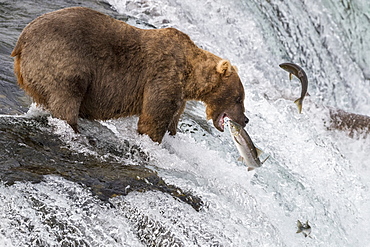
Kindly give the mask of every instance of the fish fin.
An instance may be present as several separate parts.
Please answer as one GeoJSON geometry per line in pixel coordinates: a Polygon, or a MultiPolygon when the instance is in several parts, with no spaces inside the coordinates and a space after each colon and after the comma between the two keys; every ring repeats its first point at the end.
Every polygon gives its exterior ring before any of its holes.
{"type": "Polygon", "coordinates": [[[249,166],[247,170],[250,171],[254,170],[254,168],[250,167],[249,166]]]}
{"type": "Polygon", "coordinates": [[[293,74],[291,73],[289,73],[289,79],[292,80],[292,78],[293,74]]]}
{"type": "Polygon", "coordinates": [[[262,164],[271,156],[269,156],[265,158],[261,163],[262,164]]]}
{"type": "Polygon", "coordinates": [[[308,235],[308,233],[307,235],[304,231],[303,234],[306,238],[308,235]]]}
{"type": "Polygon", "coordinates": [[[306,96],[312,96],[307,92],[306,92],[306,96]]]}
{"type": "Polygon", "coordinates": [[[243,157],[241,155],[238,159],[238,161],[244,161],[243,157]]]}
{"type": "Polygon", "coordinates": [[[257,148],[256,147],[257,157],[258,157],[262,154],[264,153],[261,149],[257,148]]]}
{"type": "Polygon", "coordinates": [[[303,231],[300,229],[298,229],[296,233],[301,233],[303,231]]]}
{"type": "Polygon", "coordinates": [[[300,98],[296,100],[293,102],[297,105],[299,113],[301,113],[302,109],[302,99],[300,98]]]}

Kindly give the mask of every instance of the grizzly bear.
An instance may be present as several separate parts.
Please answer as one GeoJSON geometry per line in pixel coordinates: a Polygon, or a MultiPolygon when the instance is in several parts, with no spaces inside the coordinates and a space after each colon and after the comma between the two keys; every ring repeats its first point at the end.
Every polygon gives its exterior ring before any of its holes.
{"type": "Polygon", "coordinates": [[[33,99],[37,104],[45,107],[53,116],[65,120],[78,133],[77,123],[78,117],[89,119],[104,120],[135,115],[139,115],[138,130],[139,134],[146,134],[154,141],[160,143],[167,130],[172,135],[176,134],[176,130],[179,119],[184,110],[186,101],[193,100],[205,102],[207,119],[213,119],[213,124],[219,131],[223,131],[223,121],[226,116],[245,127],[248,120],[244,114],[244,89],[236,70],[228,61],[197,47],[185,33],[173,28],[156,29],[148,30],[140,29],[96,11],[81,7],[72,7],[45,14],[35,19],[24,28],[11,55],[15,57],[14,70],[19,84],[33,99]]]}

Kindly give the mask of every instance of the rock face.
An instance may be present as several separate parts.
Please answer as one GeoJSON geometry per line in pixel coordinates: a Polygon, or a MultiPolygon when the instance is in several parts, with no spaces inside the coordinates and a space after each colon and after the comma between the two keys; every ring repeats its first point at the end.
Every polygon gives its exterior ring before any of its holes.
{"type": "Polygon", "coordinates": [[[85,131],[86,123],[81,124],[84,134],[92,134],[99,139],[89,140],[79,140],[96,153],[104,155],[104,159],[85,153],[78,153],[73,151],[55,134],[49,131],[50,127],[46,117],[31,119],[20,117],[0,117],[0,146],[5,147],[0,149],[0,180],[11,186],[15,181],[30,181],[35,183],[43,181],[44,175],[53,175],[60,176],[68,180],[84,185],[103,201],[108,201],[109,198],[120,195],[126,195],[133,191],[143,192],[150,190],[167,193],[180,200],[191,205],[196,211],[202,207],[202,200],[172,185],[167,184],[153,171],[143,166],[150,163],[149,158],[136,146],[132,146],[126,141],[122,146],[114,142],[114,135],[106,128],[97,123],[87,122],[89,131],[85,131]],[[128,165],[123,162],[117,162],[116,157],[120,157],[135,160],[138,165],[128,165]],[[91,133],[94,129],[99,129],[99,132],[91,133]],[[94,128],[92,124],[99,125],[94,128]],[[104,141],[109,139],[109,143],[104,141]]]}
{"type": "Polygon", "coordinates": [[[370,117],[368,116],[357,114],[346,112],[342,110],[338,109],[330,109],[330,114],[331,124],[329,128],[333,129],[337,129],[343,131],[347,131],[350,136],[353,137],[357,134],[362,134],[366,137],[370,132],[370,117]]]}

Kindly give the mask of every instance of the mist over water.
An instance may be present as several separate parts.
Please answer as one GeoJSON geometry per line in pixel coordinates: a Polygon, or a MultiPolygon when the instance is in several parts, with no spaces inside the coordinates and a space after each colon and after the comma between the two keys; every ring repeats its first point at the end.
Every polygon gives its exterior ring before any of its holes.
{"type": "MultiPolygon", "coordinates": [[[[370,138],[361,133],[351,138],[347,133],[328,129],[329,109],[336,108],[370,116],[370,31],[370,4],[366,1],[336,1],[332,0],[306,1],[254,1],[136,0],[132,1],[108,0],[112,7],[130,24],[143,28],[174,27],[188,34],[197,45],[237,65],[246,92],[245,107],[250,121],[246,129],[257,146],[271,157],[260,168],[248,173],[246,167],[237,161],[238,153],[228,132],[218,132],[205,118],[205,109],[202,103],[190,102],[179,124],[179,132],[174,138],[166,135],[162,144],[153,143],[147,136],[139,136],[136,131],[137,117],[101,122],[99,127],[85,122],[84,129],[118,149],[126,143],[148,156],[144,161],[108,151],[106,156],[76,136],[64,122],[49,116],[45,118],[48,125],[39,127],[58,136],[65,149],[84,155],[89,155],[103,159],[113,159],[133,165],[143,165],[154,171],[166,182],[202,199],[204,204],[199,213],[188,204],[160,191],[132,192],[125,196],[113,196],[108,203],[100,200],[84,183],[76,182],[51,173],[38,183],[20,181],[10,186],[0,183],[0,246],[247,246],[366,246],[370,241],[368,232],[370,212],[370,138]],[[290,82],[288,74],[277,65],[284,62],[293,62],[305,69],[309,81],[308,96],[304,99],[302,114],[298,113],[294,100],[300,97],[301,83],[295,78],[290,82]],[[308,222],[312,228],[311,238],[297,233],[296,221],[308,222]],[[101,135],[101,129],[110,130],[110,135],[101,135]]],[[[38,109],[31,107],[27,116],[41,114],[38,109]]],[[[14,101],[14,112],[22,112],[17,107],[18,101],[14,101]]],[[[15,165],[13,161],[2,161],[2,165],[15,165]]],[[[11,59],[3,63],[11,67],[11,59]]],[[[13,68],[4,70],[8,74],[13,68]]],[[[5,149],[12,152],[5,143],[5,149]]],[[[113,11],[106,10],[111,16],[113,11]]],[[[22,146],[30,143],[18,143],[22,146]]]]}

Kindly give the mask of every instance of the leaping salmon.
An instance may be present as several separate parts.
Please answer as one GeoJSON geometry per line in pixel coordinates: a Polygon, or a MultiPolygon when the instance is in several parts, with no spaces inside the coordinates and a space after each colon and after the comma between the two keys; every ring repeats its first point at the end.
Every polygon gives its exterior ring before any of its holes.
{"type": "Polygon", "coordinates": [[[302,224],[298,219],[297,224],[298,229],[296,233],[301,233],[302,231],[302,233],[305,237],[309,236],[311,239],[310,233],[311,235],[311,227],[308,223],[308,221],[305,221],[307,222],[302,224]]]}
{"type": "Polygon", "coordinates": [[[292,79],[292,75],[295,75],[300,81],[302,86],[301,97],[293,102],[297,105],[299,113],[301,113],[302,109],[302,103],[305,96],[307,94],[308,82],[307,76],[304,70],[299,66],[293,63],[283,63],[279,65],[280,67],[288,72],[289,72],[289,77],[290,81],[292,79]]]}

